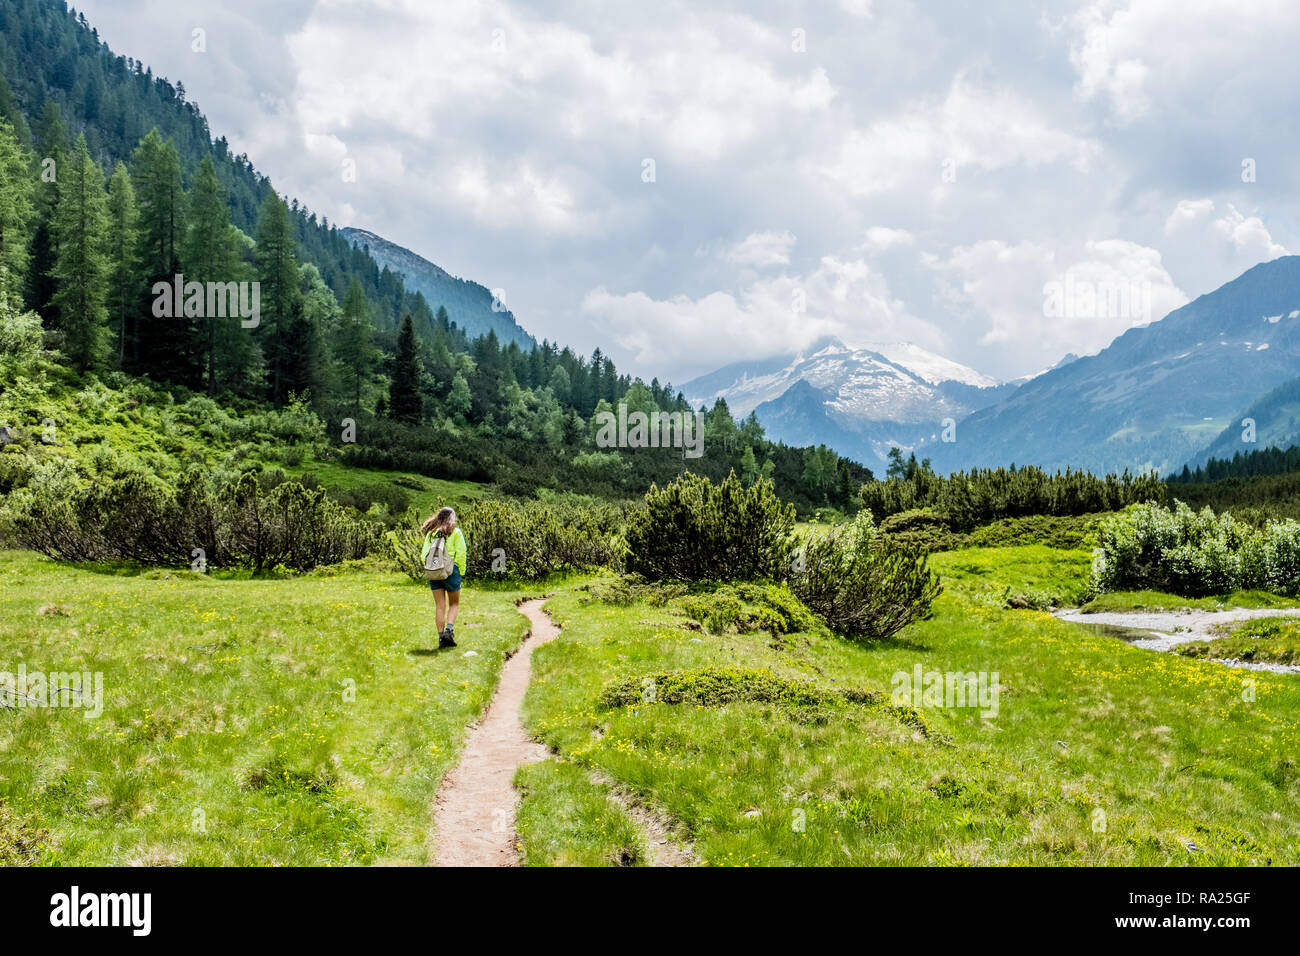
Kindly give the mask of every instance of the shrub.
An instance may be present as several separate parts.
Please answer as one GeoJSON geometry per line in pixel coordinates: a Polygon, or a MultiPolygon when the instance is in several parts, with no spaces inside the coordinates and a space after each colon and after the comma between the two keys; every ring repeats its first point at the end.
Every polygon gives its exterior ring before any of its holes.
{"type": "Polygon", "coordinates": [[[882,537],[902,550],[929,553],[959,549],[967,545],[967,536],[956,532],[946,515],[925,508],[905,511],[887,517],[879,525],[878,532],[882,537]]]}
{"type": "Polygon", "coordinates": [[[1091,585],[1095,591],[1152,589],[1192,597],[1222,594],[1241,589],[1266,589],[1295,596],[1300,590],[1300,523],[1293,521],[1271,522],[1259,530],[1239,522],[1228,514],[1215,515],[1208,507],[1197,513],[1180,501],[1170,510],[1153,503],[1134,506],[1104,522],[1099,531],[1099,551],[1093,565],[1091,585]]]}
{"type": "Polygon", "coordinates": [[[1070,550],[1094,547],[1097,542],[1097,530],[1104,514],[1074,516],[1037,515],[1002,519],[974,530],[966,538],[966,546],[981,547],[1003,547],[1039,544],[1054,548],[1070,550]]]}
{"type": "Polygon", "coordinates": [[[319,490],[310,490],[295,482],[284,482],[268,490],[260,486],[256,474],[249,472],[213,491],[207,473],[194,469],[184,475],[175,489],[138,471],[84,484],[70,463],[60,461],[37,465],[27,485],[10,495],[5,507],[5,519],[18,543],[57,559],[87,561],[128,560],[150,565],[189,564],[200,548],[206,564],[216,567],[248,567],[260,572],[280,565],[297,571],[364,557],[378,543],[379,526],[351,514],[319,490]]]}
{"type": "Polygon", "coordinates": [[[844,704],[844,699],[834,691],[823,690],[810,682],[779,678],[764,670],[725,667],[650,674],[616,681],[605,687],[599,698],[600,707],[609,709],[642,703],[689,704],[706,707],[721,707],[733,703],[752,702],[772,704],[796,722],[826,723],[833,707],[844,704]]]}
{"type": "Polygon", "coordinates": [[[926,555],[901,550],[880,539],[870,513],[862,511],[849,526],[805,538],[803,550],[790,576],[790,586],[806,606],[821,617],[831,629],[847,637],[882,639],[893,635],[908,624],[927,615],[941,588],[937,576],[928,570],[926,555]]]}
{"type": "Polygon", "coordinates": [[[1165,502],[1168,493],[1165,484],[1154,474],[1097,476],[1079,471],[1049,473],[1035,467],[979,469],[939,476],[925,464],[911,464],[906,477],[891,477],[884,481],[868,481],[859,488],[860,506],[882,517],[913,509],[930,508],[948,516],[951,526],[961,532],[1001,518],[1032,515],[1077,515],[1115,510],[1139,501],[1165,502]]]}
{"type": "Polygon", "coordinates": [[[683,597],[680,603],[683,610],[712,634],[732,630],[743,633],[762,630],[777,634],[783,634],[809,630],[816,626],[814,617],[785,584],[761,584],[742,583],[723,585],[704,592],[683,597]]]}
{"type": "Polygon", "coordinates": [[[627,569],[650,580],[721,581],[776,579],[782,576],[793,550],[795,509],[776,498],[771,481],[761,479],[746,489],[734,472],[716,486],[711,480],[688,472],[661,490],[653,485],[645,497],[645,508],[632,513],[627,520],[625,561],[627,569]]]}
{"type": "Polygon", "coordinates": [[[688,586],[683,584],[648,583],[636,576],[624,575],[608,575],[600,578],[588,585],[578,588],[589,595],[588,599],[615,606],[629,606],[639,601],[644,601],[651,606],[662,607],[670,601],[683,597],[688,593],[688,586]]]}
{"type": "MultiPolygon", "coordinates": [[[[363,513],[371,513],[375,506],[379,506],[379,514],[392,517],[394,522],[410,508],[411,495],[394,482],[368,482],[345,488],[332,488],[327,492],[336,501],[363,513]]],[[[301,482],[307,487],[307,480],[301,482]]]]}
{"type": "Polygon", "coordinates": [[[18,312],[4,301],[0,300],[0,382],[7,383],[27,374],[35,367],[42,351],[43,335],[41,319],[35,312],[18,312]]]}
{"type": "Polygon", "coordinates": [[[605,709],[648,704],[686,704],[703,707],[724,707],[734,703],[750,702],[771,704],[792,720],[803,723],[826,723],[833,714],[854,706],[872,708],[926,735],[930,732],[925,718],[913,708],[891,705],[889,697],[881,692],[854,688],[828,689],[810,681],[781,678],[768,671],[736,667],[705,667],[691,670],[659,672],[615,680],[604,687],[598,699],[598,705],[605,709]]]}

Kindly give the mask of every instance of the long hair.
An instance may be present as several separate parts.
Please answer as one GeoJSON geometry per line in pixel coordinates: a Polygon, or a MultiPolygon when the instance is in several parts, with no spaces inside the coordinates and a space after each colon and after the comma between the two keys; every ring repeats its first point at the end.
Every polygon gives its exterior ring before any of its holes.
{"type": "Polygon", "coordinates": [[[445,537],[450,535],[456,529],[458,518],[453,508],[444,506],[422,523],[421,530],[425,532],[436,532],[445,537]]]}

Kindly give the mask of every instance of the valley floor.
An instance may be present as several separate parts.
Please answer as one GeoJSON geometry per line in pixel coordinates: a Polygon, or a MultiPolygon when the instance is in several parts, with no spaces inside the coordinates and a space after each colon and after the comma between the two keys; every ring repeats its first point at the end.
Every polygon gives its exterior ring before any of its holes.
{"type": "MultiPolygon", "coordinates": [[[[946,588],[931,618],[878,645],[851,644],[826,633],[711,633],[690,619],[679,601],[647,603],[642,594],[611,601],[602,577],[574,578],[555,587],[546,605],[562,635],[534,652],[522,722],[554,755],[519,768],[518,847],[524,864],[827,864],[1296,865],[1300,852],[1300,675],[1253,671],[1141,649],[1034,610],[1008,610],[1008,595],[1075,601],[1087,575],[1088,553],[1033,546],[951,552],[933,556],[946,588]],[[996,674],[1001,689],[992,706],[894,706],[889,697],[897,675],[996,674]]],[[[0,861],[9,863],[344,864],[429,862],[434,797],[528,625],[513,605],[523,592],[469,585],[455,652],[433,654],[428,591],[395,574],[352,572],[277,580],[222,580],[180,572],[128,572],[61,566],[29,554],[0,553],[0,671],[102,671],[104,715],[92,720],[73,708],[0,710],[0,861]]]]}

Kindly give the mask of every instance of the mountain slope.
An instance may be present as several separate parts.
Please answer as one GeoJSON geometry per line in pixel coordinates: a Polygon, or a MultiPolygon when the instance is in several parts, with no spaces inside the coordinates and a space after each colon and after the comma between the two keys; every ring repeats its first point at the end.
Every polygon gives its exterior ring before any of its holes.
{"type": "MultiPolygon", "coordinates": [[[[0,116],[13,123],[22,142],[46,157],[84,133],[90,152],[108,174],[118,160],[129,163],[140,140],[153,128],[176,146],[183,170],[194,171],[205,156],[211,158],[222,187],[232,223],[249,236],[255,235],[260,205],[275,190],[269,178],[257,170],[246,154],[234,154],[224,136],[214,136],[198,104],[188,98],[183,84],[157,75],[144,62],[112,52],[84,16],[48,0],[4,0],[0,5],[0,116]]],[[[395,331],[403,314],[410,312],[420,319],[418,298],[395,279],[386,280],[376,262],[342,236],[339,230],[295,200],[291,202],[300,261],[314,263],[337,298],[342,298],[354,276],[360,281],[380,330],[395,331]]]]}
{"type": "Polygon", "coordinates": [[[865,464],[878,475],[882,475],[889,449],[894,446],[910,448],[938,433],[938,423],[901,423],[893,421],[851,421],[835,414],[833,410],[834,393],[819,389],[804,380],[798,380],[782,395],[759,405],[754,411],[769,437],[795,447],[825,444],[841,454],[865,464]]]}
{"type": "Polygon", "coordinates": [[[1210,442],[1261,394],[1294,377],[1300,361],[1300,257],[1289,256],[1258,265],[1236,279],[1148,325],[1128,330],[1097,355],[1083,357],[1032,379],[1000,403],[975,412],[959,424],[955,444],[927,446],[937,469],[1023,464],[1102,471],[1155,468],[1163,474],[1178,467],[1210,442]]]}
{"type": "Polygon", "coordinates": [[[366,250],[380,265],[401,276],[407,289],[420,292],[434,311],[440,306],[445,306],[451,320],[472,338],[495,331],[502,344],[513,341],[526,350],[531,349],[537,342],[517,324],[512,313],[507,310],[493,311],[493,294],[481,284],[453,276],[438,266],[408,249],[366,230],[345,226],[339,232],[359,248],[366,250]]]}
{"type": "Polygon", "coordinates": [[[1272,446],[1284,449],[1300,443],[1300,378],[1295,378],[1272,390],[1254,402],[1239,415],[1234,415],[1228,425],[1213,442],[1192,457],[1189,462],[1192,469],[1203,465],[1211,458],[1223,460],[1231,459],[1235,453],[1245,454],[1272,446]],[[1241,423],[1248,419],[1254,422],[1254,442],[1245,441],[1246,426],[1241,423]]]}

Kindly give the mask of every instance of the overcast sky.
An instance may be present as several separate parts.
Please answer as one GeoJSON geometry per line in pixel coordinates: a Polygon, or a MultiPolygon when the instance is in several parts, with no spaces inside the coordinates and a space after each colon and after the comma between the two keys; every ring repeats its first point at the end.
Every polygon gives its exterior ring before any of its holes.
{"type": "Polygon", "coordinates": [[[588,353],[599,345],[627,370],[677,383],[726,363],[783,353],[830,332],[851,343],[911,341],[1001,379],[1035,372],[1070,352],[1095,352],[1130,325],[1154,319],[1261,262],[1300,248],[1296,187],[1300,166],[1300,5],[1289,0],[930,3],[866,0],[797,4],[753,2],[531,3],[380,0],[245,2],[238,0],[85,0],[77,5],[117,53],[135,56],[185,88],[221,134],[287,193],[337,223],[371,229],[458,274],[506,291],[507,303],[528,330],[588,353]],[[1052,309],[1049,289],[1137,289],[1129,307],[1052,309]],[[195,53],[194,30],[202,29],[207,51],[195,53]],[[355,182],[345,181],[344,160],[355,162],[355,182]]]}

